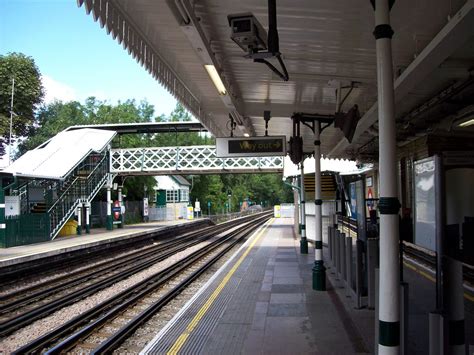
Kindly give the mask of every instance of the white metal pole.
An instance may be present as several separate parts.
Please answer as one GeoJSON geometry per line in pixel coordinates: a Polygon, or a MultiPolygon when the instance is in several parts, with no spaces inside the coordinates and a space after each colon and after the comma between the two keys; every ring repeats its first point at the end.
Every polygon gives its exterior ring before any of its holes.
{"type": "Polygon", "coordinates": [[[303,156],[301,163],[301,180],[300,185],[301,191],[300,189],[301,199],[301,231],[300,250],[301,254],[308,254],[308,243],[306,233],[306,222],[305,205],[305,201],[304,168],[304,158],[303,156]]]}
{"type": "Polygon", "coordinates": [[[106,226],[107,230],[111,230],[113,229],[113,225],[111,207],[112,202],[111,197],[111,187],[109,184],[107,187],[107,207],[106,226]]]}
{"type": "Polygon", "coordinates": [[[400,349],[400,309],[399,272],[398,213],[400,206],[398,199],[397,182],[396,139],[393,80],[391,41],[393,31],[390,25],[390,0],[375,0],[375,27],[374,34],[376,41],[378,91],[379,137],[380,198],[379,202],[380,218],[380,264],[379,297],[379,331],[378,348],[379,354],[398,354],[400,349]]]}
{"type": "Polygon", "coordinates": [[[12,130],[13,126],[12,124],[13,118],[13,114],[14,96],[15,78],[12,78],[12,85],[11,98],[10,117],[10,122],[9,141],[9,165],[11,164],[12,148],[12,130]]]}
{"type": "Polygon", "coordinates": [[[79,203],[77,209],[77,224],[78,222],[77,229],[77,234],[80,235],[82,234],[82,203],[79,203]]]}
{"type": "Polygon", "coordinates": [[[320,149],[320,133],[321,129],[319,121],[316,121],[314,129],[315,145],[314,155],[315,161],[315,260],[313,270],[313,290],[324,291],[326,290],[326,277],[325,273],[326,269],[323,262],[322,245],[322,206],[321,183],[321,173],[320,160],[321,156],[320,149]]]}
{"type": "Polygon", "coordinates": [[[85,216],[86,218],[85,225],[86,233],[89,234],[90,232],[90,218],[91,206],[89,201],[88,200],[85,204],[85,208],[86,212],[85,216]]]}
{"type": "Polygon", "coordinates": [[[121,210],[120,215],[120,222],[121,222],[118,227],[119,228],[123,228],[124,224],[124,216],[122,212],[123,210],[122,205],[123,207],[123,201],[122,188],[120,185],[118,188],[118,197],[119,205],[121,210]]]}

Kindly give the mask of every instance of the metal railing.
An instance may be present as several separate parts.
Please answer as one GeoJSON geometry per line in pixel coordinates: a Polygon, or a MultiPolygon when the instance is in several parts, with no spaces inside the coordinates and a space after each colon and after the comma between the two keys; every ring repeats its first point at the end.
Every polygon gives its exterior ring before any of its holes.
{"type": "Polygon", "coordinates": [[[107,155],[104,155],[87,177],[81,177],[75,176],[68,186],[47,211],[50,217],[50,239],[54,239],[66,221],[71,217],[78,205],[83,200],[92,200],[107,180],[108,168],[108,162],[107,155]]]}
{"type": "Polygon", "coordinates": [[[185,147],[162,147],[146,148],[112,149],[110,152],[110,172],[120,174],[145,174],[147,173],[155,175],[166,174],[181,174],[201,172],[202,173],[229,173],[262,172],[279,172],[283,171],[283,166],[284,158],[276,156],[270,157],[262,157],[218,158],[216,155],[216,146],[187,146],[185,147]]]}

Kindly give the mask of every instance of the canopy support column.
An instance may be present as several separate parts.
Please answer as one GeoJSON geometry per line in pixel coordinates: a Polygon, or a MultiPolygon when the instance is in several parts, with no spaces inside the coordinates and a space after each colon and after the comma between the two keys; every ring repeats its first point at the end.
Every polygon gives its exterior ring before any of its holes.
{"type": "Polygon", "coordinates": [[[378,350],[379,354],[398,354],[400,350],[400,283],[399,274],[399,227],[398,214],[400,207],[397,188],[396,131],[395,120],[393,74],[392,61],[391,39],[393,31],[390,25],[390,7],[394,0],[375,0],[375,25],[374,34],[376,41],[378,100],[379,124],[379,160],[380,182],[380,198],[379,202],[380,216],[380,259],[379,298],[379,329],[378,350]]]}
{"type": "Polygon", "coordinates": [[[113,177],[110,173],[107,179],[107,208],[106,225],[106,229],[108,230],[112,230],[113,228],[113,223],[111,207],[112,203],[111,195],[112,181],[113,177]]]}
{"type": "Polygon", "coordinates": [[[326,270],[323,259],[322,242],[322,216],[321,173],[320,160],[321,156],[320,149],[320,141],[321,125],[320,121],[315,121],[314,133],[315,141],[314,140],[315,148],[314,152],[315,164],[315,241],[315,260],[313,270],[313,290],[322,291],[326,291],[326,276],[325,272],[326,270]]]}
{"type": "Polygon", "coordinates": [[[78,222],[77,229],[77,235],[81,235],[82,233],[82,205],[83,207],[82,201],[78,204],[76,212],[77,214],[77,224],[78,222]]]}
{"type": "Polygon", "coordinates": [[[90,234],[90,221],[91,205],[89,201],[88,201],[84,204],[85,208],[85,226],[86,234],[90,234]]]}
{"type": "Polygon", "coordinates": [[[122,190],[122,186],[119,186],[118,189],[118,199],[121,210],[120,215],[120,223],[118,226],[118,228],[123,228],[124,224],[123,206],[123,199],[122,190]]]}

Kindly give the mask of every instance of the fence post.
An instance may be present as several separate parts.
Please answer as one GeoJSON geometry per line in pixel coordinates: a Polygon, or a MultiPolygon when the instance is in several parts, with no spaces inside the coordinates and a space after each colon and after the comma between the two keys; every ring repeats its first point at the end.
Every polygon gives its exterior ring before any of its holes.
{"type": "Polygon", "coordinates": [[[328,249],[329,253],[328,253],[331,264],[333,264],[332,255],[332,234],[333,228],[330,226],[328,226],[328,233],[327,231],[328,239],[328,249]]]}
{"type": "Polygon", "coordinates": [[[367,238],[367,275],[368,297],[368,309],[374,309],[375,305],[376,280],[375,269],[378,268],[378,238],[367,238]]]}
{"type": "Polygon", "coordinates": [[[340,241],[339,239],[340,247],[339,249],[340,253],[340,267],[341,279],[344,281],[346,281],[346,267],[345,248],[345,241],[346,237],[344,232],[340,236],[340,241]]]}
{"type": "Polygon", "coordinates": [[[345,240],[346,256],[346,279],[347,295],[349,296],[351,295],[352,285],[352,238],[351,236],[347,236],[345,240]]]}
{"type": "Polygon", "coordinates": [[[335,274],[336,276],[336,280],[339,280],[340,261],[339,254],[339,241],[341,232],[338,230],[336,230],[334,244],[335,248],[334,253],[335,258],[334,259],[334,264],[336,272],[335,274]]]}
{"type": "Polygon", "coordinates": [[[355,272],[356,272],[355,276],[356,286],[356,295],[357,301],[356,299],[357,307],[358,309],[362,308],[362,298],[363,276],[363,242],[360,240],[356,240],[356,268],[355,272]]]}

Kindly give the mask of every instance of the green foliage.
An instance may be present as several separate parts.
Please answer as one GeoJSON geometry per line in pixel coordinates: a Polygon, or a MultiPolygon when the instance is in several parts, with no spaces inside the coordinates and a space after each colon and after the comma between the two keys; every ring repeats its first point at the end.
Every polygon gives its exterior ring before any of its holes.
{"type": "Polygon", "coordinates": [[[221,175],[205,175],[195,176],[191,196],[193,203],[197,198],[201,203],[201,207],[206,214],[207,212],[207,202],[211,201],[211,214],[220,213],[225,210],[225,205],[228,200],[230,194],[231,206],[231,211],[235,212],[240,210],[240,205],[245,201],[265,206],[269,206],[285,202],[292,202],[292,193],[290,188],[282,182],[281,174],[238,174],[232,175],[223,174],[221,175]]]}
{"type": "MultiPolygon", "coordinates": [[[[133,99],[113,105],[90,96],[83,104],[75,101],[64,103],[59,101],[41,107],[38,112],[33,125],[26,131],[27,139],[20,144],[19,149],[22,153],[37,146],[67,127],[74,125],[117,123],[190,121],[192,118],[182,105],[178,104],[169,117],[162,115],[154,118],[154,110],[153,106],[144,101],[137,104],[133,99]]],[[[225,206],[231,194],[231,210],[235,212],[240,209],[240,204],[245,200],[266,206],[292,201],[291,189],[282,183],[280,174],[244,174],[224,175],[199,175],[194,177],[191,198],[193,202],[197,199],[201,202],[201,208],[207,214],[207,202],[211,201],[211,213],[221,213],[225,210],[225,206]]],[[[117,147],[127,148],[136,147],[167,146],[214,145],[216,141],[205,134],[191,133],[170,133],[158,134],[122,135],[116,138],[112,144],[117,147]]],[[[144,176],[125,177],[123,191],[128,201],[141,200],[146,194],[151,197],[156,183],[154,177],[144,176]],[[145,185],[148,192],[145,194],[145,185]]],[[[98,197],[104,199],[104,195],[98,197]]]]}
{"type": "Polygon", "coordinates": [[[44,90],[41,83],[41,76],[40,72],[32,58],[20,53],[10,53],[6,55],[0,55],[0,156],[5,153],[5,147],[9,142],[9,128],[11,101],[12,81],[13,77],[15,80],[13,112],[18,116],[14,116],[12,132],[13,136],[24,136],[27,132],[27,128],[33,123],[35,110],[41,102],[44,95],[44,90]]]}
{"type": "MultiPolygon", "coordinates": [[[[65,103],[58,101],[40,107],[34,121],[26,132],[27,139],[18,146],[20,155],[36,147],[68,127],[74,125],[99,124],[112,123],[163,122],[190,121],[192,118],[182,105],[178,104],[169,117],[164,116],[154,117],[154,107],[145,101],[137,103],[133,99],[113,105],[90,96],[84,104],[74,101],[65,103]]],[[[167,133],[163,134],[129,134],[116,137],[112,144],[116,147],[127,148],[153,146],[193,145],[212,144],[209,138],[202,137],[197,133],[167,133]]],[[[125,178],[123,193],[127,195],[127,200],[141,200],[144,196],[144,187],[146,186],[150,196],[156,183],[154,177],[144,176],[135,176],[125,178]]]]}

